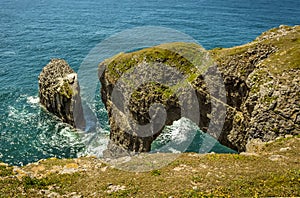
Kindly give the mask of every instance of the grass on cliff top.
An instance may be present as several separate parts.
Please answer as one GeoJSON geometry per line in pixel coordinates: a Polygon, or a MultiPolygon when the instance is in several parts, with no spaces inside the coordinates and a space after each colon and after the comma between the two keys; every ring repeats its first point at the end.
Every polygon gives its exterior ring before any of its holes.
{"type": "MultiPolygon", "coordinates": [[[[45,175],[40,178],[24,176],[21,181],[9,173],[5,173],[0,176],[0,197],[47,197],[50,193],[54,193],[68,197],[79,195],[83,197],[281,197],[287,197],[300,196],[300,163],[299,165],[300,139],[298,136],[293,138],[281,139],[271,143],[260,145],[259,151],[257,156],[250,156],[234,154],[210,154],[202,155],[190,153],[183,154],[170,164],[157,170],[136,173],[121,171],[107,165],[98,159],[92,158],[84,158],[63,160],[55,159],[46,160],[23,167],[22,169],[29,173],[36,169],[37,166],[43,166],[47,169],[40,169],[40,175],[45,175]],[[46,173],[50,170],[58,166],[67,166],[76,168],[75,164],[87,170],[69,174],[46,173]],[[270,160],[277,158],[277,160],[270,160]]],[[[155,154],[158,161],[165,159],[166,154],[155,154]]],[[[0,165],[0,170],[6,172],[9,168],[0,165]]]]}
{"type": "Polygon", "coordinates": [[[187,43],[178,42],[174,43],[169,43],[129,53],[121,53],[111,58],[104,61],[105,64],[107,64],[107,70],[109,75],[115,82],[127,71],[143,62],[152,63],[161,63],[171,67],[175,68],[184,75],[192,76],[196,77],[194,73],[199,73],[204,71],[209,63],[206,56],[207,54],[204,49],[200,46],[194,43],[187,43]]]}
{"type": "MultiPolygon", "coordinates": [[[[296,26],[293,31],[289,31],[292,29],[291,28],[286,26],[285,28],[287,32],[288,31],[286,35],[281,37],[272,39],[269,41],[264,41],[267,43],[271,43],[280,49],[276,52],[277,53],[271,55],[268,59],[263,62],[264,65],[268,67],[273,74],[281,75],[283,71],[285,71],[293,69],[300,69],[300,26],[296,26]]],[[[270,31],[276,33],[283,30],[277,28],[270,31]]]]}
{"type": "Polygon", "coordinates": [[[270,30],[265,32],[254,41],[243,45],[230,48],[216,48],[211,51],[214,56],[215,60],[219,61],[224,59],[228,59],[228,57],[235,55],[239,55],[245,53],[249,48],[254,46],[260,43],[265,44],[270,44],[274,46],[278,49],[274,54],[272,54],[262,62],[261,66],[265,67],[271,73],[276,76],[281,75],[283,71],[287,71],[293,69],[300,69],[300,26],[290,27],[286,26],[279,28],[274,28],[270,30]],[[261,37],[265,37],[267,39],[260,40],[261,37]],[[273,34],[276,37],[272,37],[273,34]]]}
{"type": "MultiPolygon", "coordinates": [[[[200,46],[194,43],[174,42],[176,43],[169,43],[156,46],[129,53],[121,53],[111,58],[104,61],[107,66],[108,73],[112,80],[115,82],[127,71],[143,62],[151,63],[156,62],[162,63],[169,66],[174,67],[185,75],[194,76],[189,79],[190,83],[198,75],[204,72],[214,61],[208,58],[208,53],[200,46]]],[[[275,75],[280,75],[284,70],[300,69],[300,26],[291,27],[286,26],[279,28],[275,28],[265,32],[254,41],[243,45],[230,48],[216,48],[210,51],[215,61],[227,59],[231,56],[243,54],[245,52],[250,48],[260,43],[265,44],[270,44],[276,47],[278,50],[263,61],[263,66],[268,68],[269,71],[275,75]],[[278,35],[273,38],[272,35],[278,35]],[[265,37],[268,39],[259,39],[265,37]]]]}
{"type": "MultiPolygon", "coordinates": [[[[106,65],[106,77],[110,83],[116,83],[123,76],[122,80],[127,83],[126,85],[136,90],[138,83],[146,81],[147,84],[156,83],[152,78],[151,75],[155,74],[155,79],[160,79],[157,81],[167,81],[166,84],[160,83],[169,87],[169,89],[162,89],[161,86],[156,86],[156,90],[158,94],[162,95],[162,97],[166,99],[176,93],[180,95],[179,89],[183,90],[190,86],[190,82],[194,81],[199,75],[205,72],[210,65],[212,65],[212,59],[209,58],[207,51],[198,44],[192,43],[174,42],[176,43],[167,43],[133,52],[127,53],[121,53],[111,58],[104,61],[100,66],[106,65]],[[142,67],[136,68],[143,63],[147,63],[146,67],[142,67]],[[129,74],[131,76],[125,76],[129,74]]],[[[135,98],[136,93],[132,93],[131,97],[135,98]]],[[[144,87],[144,84],[140,85],[144,87]]]]}

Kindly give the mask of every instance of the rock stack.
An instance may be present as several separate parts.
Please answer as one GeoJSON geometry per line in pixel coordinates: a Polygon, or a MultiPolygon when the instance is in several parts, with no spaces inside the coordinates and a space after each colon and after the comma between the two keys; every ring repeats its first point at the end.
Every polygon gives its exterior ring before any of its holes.
{"type": "Polygon", "coordinates": [[[39,92],[40,102],[48,111],[52,113],[58,117],[64,122],[69,124],[74,127],[81,129],[85,129],[85,121],[81,102],[80,93],[80,89],[77,77],[77,75],[74,71],[68,64],[65,60],[59,59],[52,59],[43,69],[39,76],[39,92]]]}

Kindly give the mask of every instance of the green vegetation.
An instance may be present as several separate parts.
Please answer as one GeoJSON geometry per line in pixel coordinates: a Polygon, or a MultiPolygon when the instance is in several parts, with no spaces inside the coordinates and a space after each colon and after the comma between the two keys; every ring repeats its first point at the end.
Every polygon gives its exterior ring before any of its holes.
{"type": "Polygon", "coordinates": [[[267,95],[263,98],[263,102],[267,104],[268,105],[269,105],[279,97],[275,96],[277,97],[274,96],[271,96],[271,97],[267,95]]]}
{"type": "Polygon", "coordinates": [[[139,96],[145,92],[147,92],[148,95],[154,94],[155,95],[162,95],[163,99],[164,100],[174,95],[174,91],[169,88],[169,87],[162,85],[159,83],[154,82],[150,82],[137,89],[132,93],[132,97],[135,98],[139,98],[142,96],[139,96]],[[146,89],[147,91],[144,90],[146,89]]]}
{"type": "Polygon", "coordinates": [[[47,187],[47,186],[55,184],[59,181],[55,180],[57,181],[53,180],[51,180],[47,178],[40,179],[32,178],[27,176],[23,178],[23,183],[25,191],[26,190],[33,188],[38,189],[46,189],[47,187]]]}
{"type": "MultiPolygon", "coordinates": [[[[300,167],[299,163],[300,143],[300,136],[281,138],[275,141],[260,145],[255,153],[231,154],[205,154],[185,153],[180,155],[163,153],[147,154],[132,157],[130,161],[121,165],[132,171],[142,164],[143,159],[148,163],[144,166],[152,167],[154,163],[161,163],[162,167],[146,172],[128,172],[120,170],[108,165],[100,159],[89,157],[74,159],[48,159],[22,167],[13,167],[0,164],[0,197],[46,197],[52,193],[71,197],[75,194],[84,197],[295,197],[300,196],[300,167]],[[165,164],[168,158],[173,160],[172,156],[177,159],[169,164],[165,164]]],[[[149,82],[149,90],[164,99],[173,96],[176,91],[184,83],[193,81],[212,64],[211,60],[206,58],[207,54],[199,45],[191,43],[169,43],[131,53],[122,53],[104,62],[108,65],[107,78],[111,83],[115,83],[124,73],[132,70],[135,65],[147,62],[151,68],[158,65],[154,63],[161,63],[175,68],[186,77],[186,81],[170,87],[153,82],[149,82]]],[[[300,29],[298,25],[292,32],[287,32],[285,37],[276,37],[280,31],[289,30],[289,27],[273,29],[265,33],[253,42],[245,45],[228,49],[218,48],[208,51],[217,63],[224,63],[225,68],[233,56],[238,60],[234,64],[239,65],[239,60],[244,58],[244,54],[249,48],[253,48],[258,44],[270,44],[276,48],[275,52],[256,64],[256,69],[248,78],[254,83],[251,88],[251,93],[258,93],[261,85],[272,86],[266,83],[271,81],[270,75],[279,78],[282,72],[293,69],[300,69],[300,29]]],[[[68,98],[72,96],[72,90],[65,81],[60,93],[68,98]]],[[[144,97],[143,90],[137,90],[131,95],[135,98],[144,97]]],[[[265,96],[263,103],[270,104],[277,98],[270,96],[265,96]]],[[[232,72],[241,72],[242,77],[248,75],[247,66],[232,72]]],[[[242,114],[237,114],[234,121],[238,122],[244,119],[242,114]]],[[[278,133],[278,128],[274,126],[273,131],[278,133]]]]}
{"type": "Polygon", "coordinates": [[[13,175],[13,168],[5,165],[1,165],[0,163],[0,177],[4,177],[13,175]]]}
{"type": "MultiPolygon", "coordinates": [[[[264,65],[269,68],[271,72],[275,75],[281,75],[283,71],[294,69],[300,69],[300,55],[299,57],[300,51],[300,26],[297,26],[292,32],[288,32],[284,37],[276,38],[264,41],[266,43],[271,43],[279,49],[276,53],[272,54],[268,59],[263,62],[263,66],[264,65]]],[[[273,32],[277,33],[281,31],[283,31],[277,28],[272,30],[265,33],[266,34],[273,32]]],[[[286,26],[285,29],[290,31],[290,27],[286,26]]]]}
{"type": "Polygon", "coordinates": [[[161,175],[161,171],[159,170],[155,170],[151,171],[151,173],[152,176],[157,176],[161,175]]]}
{"type": "Polygon", "coordinates": [[[69,99],[73,96],[73,92],[72,88],[66,80],[65,79],[62,83],[62,87],[61,85],[60,88],[59,93],[69,99]]]}
{"type": "Polygon", "coordinates": [[[211,52],[216,61],[221,61],[225,58],[223,57],[228,57],[236,55],[240,55],[247,51],[250,46],[253,46],[253,44],[245,44],[245,45],[233,47],[234,48],[215,48],[211,50],[211,52]]]}
{"type": "MultiPolygon", "coordinates": [[[[293,69],[300,69],[300,26],[295,27],[293,31],[290,31],[291,27],[286,26],[282,28],[275,28],[268,31],[264,33],[253,42],[244,45],[231,48],[216,48],[210,51],[217,62],[223,62],[229,58],[233,56],[237,56],[241,55],[247,51],[250,47],[254,47],[258,44],[263,44],[270,45],[274,46],[277,50],[267,58],[260,64],[260,68],[266,68],[269,72],[275,76],[279,76],[285,71],[293,69]],[[279,36],[283,34],[286,36],[279,36]],[[274,37],[273,35],[280,35],[274,37]],[[288,31],[285,33],[281,32],[288,31]],[[268,39],[263,39],[265,37],[268,39]]],[[[241,72],[243,72],[243,68],[241,68],[241,72]]]]}
{"type": "Polygon", "coordinates": [[[270,82],[272,80],[269,76],[267,69],[261,69],[256,71],[255,71],[251,77],[250,77],[251,79],[254,83],[252,87],[251,86],[251,91],[252,93],[256,93],[259,92],[260,88],[260,86],[267,82],[270,82]]]}
{"type": "MultiPolygon", "coordinates": [[[[204,155],[189,153],[182,154],[177,159],[167,166],[147,172],[127,172],[115,169],[107,165],[98,159],[92,158],[66,159],[50,159],[41,161],[37,164],[33,164],[23,167],[22,170],[32,174],[34,171],[39,170],[39,177],[34,177],[24,176],[20,178],[13,176],[9,176],[12,172],[0,176],[0,197],[40,197],[46,191],[68,196],[73,193],[85,197],[181,197],[287,197],[300,196],[300,168],[299,163],[300,141],[300,137],[290,137],[288,138],[282,138],[267,144],[254,156],[250,155],[228,154],[208,154],[204,155]],[[85,167],[89,167],[83,170],[74,173],[64,174],[60,174],[57,172],[48,173],[58,167],[76,168],[85,167]],[[281,160],[274,161],[270,160],[273,155],[278,155],[283,156],[281,160]],[[282,149],[287,147],[292,149],[286,149],[283,153],[282,149]],[[42,166],[46,169],[36,169],[42,166]]],[[[157,160],[165,160],[164,154],[155,154],[157,160]]],[[[12,166],[4,169],[2,165],[0,170],[12,170],[12,166]]],[[[140,158],[137,158],[136,164],[140,162],[140,158]]]]}
{"type": "Polygon", "coordinates": [[[152,63],[161,63],[175,68],[183,74],[189,76],[196,73],[200,73],[199,74],[207,69],[208,65],[212,64],[205,58],[207,54],[202,47],[196,44],[192,43],[176,43],[172,43],[164,44],[157,46],[130,53],[121,53],[105,61],[107,65],[109,75],[115,83],[126,71],[130,71],[131,68],[143,62],[152,63]]]}
{"type": "MultiPolygon", "coordinates": [[[[135,85],[140,83],[142,77],[147,79],[147,74],[157,70],[163,65],[171,68],[169,72],[169,70],[162,74],[156,72],[155,75],[162,75],[159,79],[165,80],[170,78],[174,80],[172,86],[164,84],[159,85],[155,82],[146,82],[149,84],[144,86],[152,85],[152,92],[162,96],[165,101],[176,93],[179,95],[179,88],[187,87],[189,83],[193,81],[211,65],[212,65],[212,60],[208,58],[208,52],[206,51],[200,46],[194,43],[182,43],[179,42],[175,43],[169,43],[129,53],[121,53],[111,58],[104,61],[104,64],[107,65],[107,69],[106,78],[113,84],[126,73],[134,72],[134,67],[136,67],[143,63],[147,63],[147,71],[139,71],[139,75],[130,74],[130,79],[121,79],[126,81],[126,86],[131,86],[136,89],[135,85]]],[[[139,98],[140,93],[136,91],[130,96],[134,99],[139,98]]]]}

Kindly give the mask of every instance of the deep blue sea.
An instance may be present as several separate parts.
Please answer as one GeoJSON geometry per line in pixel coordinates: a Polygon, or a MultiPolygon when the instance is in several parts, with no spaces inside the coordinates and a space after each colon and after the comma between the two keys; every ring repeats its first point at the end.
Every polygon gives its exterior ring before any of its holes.
{"type": "MultiPolygon", "coordinates": [[[[115,34],[131,28],[147,26],[157,26],[177,30],[192,37],[207,49],[218,47],[230,47],[243,44],[253,40],[264,31],[282,24],[291,25],[296,25],[300,23],[300,0],[258,0],[254,1],[244,0],[166,0],[162,1],[156,0],[64,0],[0,0],[0,157],[0,161],[16,165],[21,165],[36,161],[43,158],[55,157],[66,158],[89,154],[94,155],[101,155],[107,144],[109,129],[106,112],[100,100],[100,96],[96,94],[95,99],[99,102],[90,106],[97,119],[96,134],[80,134],[58,120],[40,107],[38,97],[38,76],[44,66],[53,58],[63,58],[77,71],[85,58],[93,48],[104,40],[115,34]]],[[[204,135],[198,131],[193,142],[187,150],[202,152],[198,148],[204,135]]],[[[171,133],[164,138],[170,138],[184,128],[179,126],[175,125],[167,129],[171,133]]],[[[219,152],[230,152],[230,150],[216,143],[210,151],[219,152]]],[[[167,139],[162,138],[156,142],[156,148],[167,139]]]]}

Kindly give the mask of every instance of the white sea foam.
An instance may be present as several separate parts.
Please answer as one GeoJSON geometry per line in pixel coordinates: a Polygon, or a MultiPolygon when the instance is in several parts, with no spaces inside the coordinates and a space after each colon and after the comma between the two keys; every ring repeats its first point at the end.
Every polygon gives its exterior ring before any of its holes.
{"type": "Polygon", "coordinates": [[[9,56],[16,55],[16,52],[14,51],[7,51],[3,52],[4,57],[5,56],[9,56]]]}
{"type": "Polygon", "coordinates": [[[198,128],[195,124],[188,119],[184,118],[181,118],[180,120],[173,122],[173,125],[166,127],[163,132],[160,136],[156,141],[157,141],[161,143],[165,145],[164,146],[158,149],[156,149],[152,152],[168,152],[177,153],[184,152],[188,147],[191,143],[195,135],[198,128]]]}
{"type": "Polygon", "coordinates": [[[9,109],[8,116],[9,117],[15,118],[17,114],[17,110],[13,107],[12,106],[8,106],[8,111],[9,109]]]}
{"type": "Polygon", "coordinates": [[[31,96],[27,97],[27,103],[29,104],[33,104],[34,105],[39,103],[39,101],[40,101],[38,96],[31,96]]]}
{"type": "Polygon", "coordinates": [[[102,157],[103,155],[103,151],[107,149],[108,141],[109,143],[109,138],[107,135],[109,132],[103,129],[98,126],[95,132],[83,132],[81,135],[81,142],[83,142],[85,146],[85,150],[79,153],[78,152],[78,156],[87,156],[85,155],[91,156],[102,157]]]}
{"type": "Polygon", "coordinates": [[[9,114],[8,112],[8,117],[9,121],[11,121],[15,123],[21,123],[25,124],[30,123],[32,118],[35,117],[35,114],[30,112],[27,111],[29,110],[23,109],[19,109],[12,106],[8,106],[9,114]]]}

